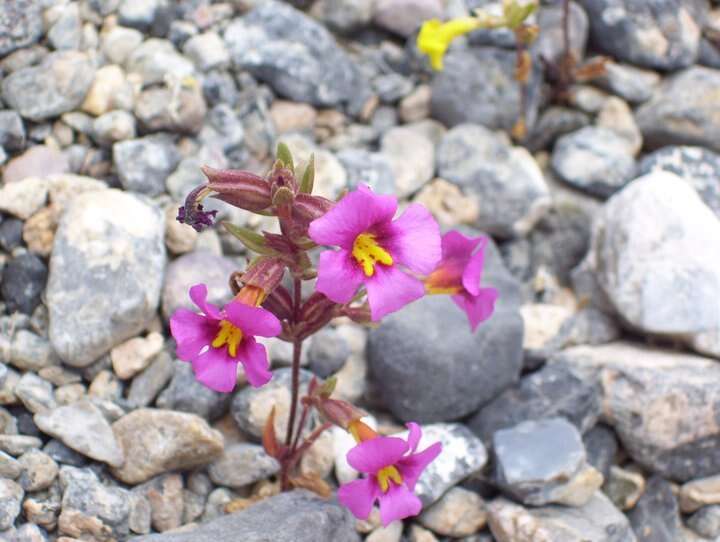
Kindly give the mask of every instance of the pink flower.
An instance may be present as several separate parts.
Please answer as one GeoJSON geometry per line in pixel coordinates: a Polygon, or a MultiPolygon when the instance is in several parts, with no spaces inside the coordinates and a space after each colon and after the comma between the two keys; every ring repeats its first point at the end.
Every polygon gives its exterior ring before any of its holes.
{"type": "Polygon", "coordinates": [[[413,493],[416,482],[426,467],[438,456],[442,449],[441,442],[436,442],[421,452],[415,452],[421,437],[421,428],[415,423],[411,422],[407,424],[409,433],[407,441],[396,437],[377,437],[361,442],[347,453],[349,465],[368,476],[340,486],[337,494],[339,501],[344,505],[359,519],[367,519],[376,500],[379,501],[381,521],[385,527],[396,519],[401,519],[419,514],[422,508],[421,500],[413,493]]]}
{"type": "Polygon", "coordinates": [[[480,284],[484,262],[484,250],[489,240],[485,237],[469,238],[457,231],[449,231],[442,238],[442,258],[436,269],[424,280],[428,294],[451,294],[454,302],[466,313],[473,332],[480,323],[490,317],[494,310],[494,306],[498,296],[498,291],[494,288],[481,288],[480,284]]]}
{"type": "Polygon", "coordinates": [[[336,303],[349,303],[362,283],[366,286],[372,319],[376,321],[424,295],[423,282],[406,271],[425,275],[434,269],[441,256],[439,227],[429,212],[419,204],[410,204],[397,220],[392,221],[397,209],[397,199],[392,196],[376,195],[368,186],[362,185],[356,190],[349,193],[324,215],[310,223],[309,235],[318,244],[341,247],[338,251],[321,252],[318,269],[317,290],[336,303]]]}
{"type": "Polygon", "coordinates": [[[177,343],[176,355],[182,360],[191,362],[197,379],[211,389],[222,392],[229,392],[234,389],[237,379],[237,364],[242,363],[248,380],[253,387],[260,387],[271,379],[266,351],[263,345],[256,342],[254,336],[271,337],[277,336],[281,331],[281,324],[273,314],[264,309],[247,305],[237,301],[232,301],[221,310],[214,305],[207,302],[207,288],[205,284],[197,284],[190,289],[190,298],[201,310],[201,314],[182,308],[175,311],[170,320],[171,332],[177,343]]]}

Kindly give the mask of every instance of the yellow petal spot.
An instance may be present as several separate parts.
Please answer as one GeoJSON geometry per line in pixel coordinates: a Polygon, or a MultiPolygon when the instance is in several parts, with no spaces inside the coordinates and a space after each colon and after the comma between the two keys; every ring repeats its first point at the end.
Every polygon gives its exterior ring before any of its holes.
{"type": "Polygon", "coordinates": [[[399,472],[395,466],[391,465],[381,469],[377,474],[377,479],[383,493],[387,492],[390,486],[390,479],[398,485],[402,484],[403,480],[399,472]]]}
{"type": "Polygon", "coordinates": [[[227,344],[229,355],[233,358],[237,356],[238,347],[242,341],[243,337],[242,331],[227,320],[222,320],[220,323],[220,329],[212,343],[212,346],[216,348],[221,348],[227,344]]]}
{"type": "Polygon", "coordinates": [[[470,32],[480,27],[482,22],[477,19],[472,17],[462,17],[448,21],[444,23],[437,19],[432,19],[424,22],[418,35],[417,42],[418,49],[429,56],[430,62],[433,69],[438,70],[443,70],[443,57],[451,43],[455,38],[470,32]]]}
{"type": "Polygon", "coordinates": [[[424,280],[425,290],[428,295],[454,295],[460,293],[463,289],[462,282],[462,276],[457,276],[457,274],[449,271],[446,267],[441,265],[424,280]]]}
{"type": "Polygon", "coordinates": [[[353,244],[352,255],[358,263],[363,269],[365,276],[370,277],[374,275],[376,263],[381,263],[388,266],[393,264],[393,259],[391,255],[377,243],[375,236],[369,233],[363,233],[357,236],[353,244]]]}

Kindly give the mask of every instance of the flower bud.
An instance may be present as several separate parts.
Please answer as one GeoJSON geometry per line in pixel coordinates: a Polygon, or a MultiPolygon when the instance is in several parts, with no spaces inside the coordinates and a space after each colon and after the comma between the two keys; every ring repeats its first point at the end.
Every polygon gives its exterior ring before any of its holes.
{"type": "Polygon", "coordinates": [[[241,278],[246,287],[251,286],[257,287],[264,291],[266,295],[273,291],[281,282],[286,268],[286,264],[281,258],[272,256],[261,256],[253,261],[241,278]]]}
{"type": "Polygon", "coordinates": [[[204,211],[203,205],[200,202],[212,192],[207,185],[201,185],[192,190],[186,197],[185,204],[179,208],[176,219],[181,223],[191,225],[198,233],[207,227],[212,226],[217,211],[204,211]]]}
{"type": "Polygon", "coordinates": [[[253,212],[263,211],[272,205],[270,185],[265,179],[247,171],[233,170],[220,170],[205,166],[201,169],[208,179],[207,187],[216,193],[214,197],[234,206],[253,212]]]}

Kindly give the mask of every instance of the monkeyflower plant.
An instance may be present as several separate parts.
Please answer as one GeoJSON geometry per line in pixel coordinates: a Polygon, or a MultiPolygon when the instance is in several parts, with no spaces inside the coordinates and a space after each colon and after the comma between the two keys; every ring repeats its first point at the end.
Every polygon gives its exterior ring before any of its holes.
{"type": "Polygon", "coordinates": [[[304,340],[340,316],[361,324],[372,324],[425,295],[450,295],[458,307],[464,311],[473,330],[492,314],[498,291],[480,286],[486,237],[471,238],[453,230],[442,235],[437,223],[425,207],[412,203],[399,213],[397,197],[378,194],[363,184],[334,201],[312,194],[314,175],[313,158],[302,168],[296,167],[288,148],[280,143],[275,163],[264,178],[246,171],[203,169],[208,181],[190,192],[176,219],[199,231],[214,224],[217,212],[203,209],[204,198],[213,197],[249,212],[277,218],[280,233],[257,232],[225,222],[221,224],[255,256],[246,268],[228,277],[234,298],[222,307],[209,303],[206,284],[194,284],[188,292],[195,309],[179,308],[170,318],[170,328],[177,345],[177,357],[192,364],[197,380],[215,391],[229,393],[235,389],[240,365],[250,386],[261,387],[273,378],[266,349],[255,337],[275,337],[293,344],[290,412],[284,438],[275,435],[274,408],[266,423],[262,438],[265,450],[281,464],[279,477],[282,491],[302,486],[328,496],[332,492],[327,482],[298,474],[297,466],[303,454],[325,430],[335,425],[349,432],[357,442],[346,458],[362,477],[339,487],[337,497],[356,517],[366,519],[377,502],[383,524],[418,514],[423,506],[414,491],[417,480],[428,465],[442,452],[440,442],[418,449],[422,432],[418,423],[407,423],[407,438],[380,435],[360,420],[367,414],[351,403],[334,397],[335,377],[311,381],[306,396],[300,397],[300,360],[304,340]],[[313,428],[305,428],[315,409],[323,423],[313,428]],[[302,283],[314,280],[314,291],[304,296],[302,283]],[[320,250],[317,260],[309,253],[320,250]]]}

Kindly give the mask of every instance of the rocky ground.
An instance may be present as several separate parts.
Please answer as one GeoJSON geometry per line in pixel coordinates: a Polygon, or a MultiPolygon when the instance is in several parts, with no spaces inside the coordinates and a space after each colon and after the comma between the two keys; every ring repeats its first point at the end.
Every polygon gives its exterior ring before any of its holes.
{"type": "MultiPolygon", "coordinates": [[[[507,135],[519,114],[512,35],[505,31],[479,31],[454,43],[442,72],[432,74],[413,46],[416,28],[426,18],[459,16],[492,2],[480,0],[314,0],[297,5],[269,0],[5,0],[0,7],[0,437],[0,539],[15,542],[70,541],[216,542],[226,541],[377,542],[460,540],[467,542],[647,542],[720,540],[720,47],[720,8],[704,0],[581,0],[571,5],[571,47],[583,59],[606,53],[611,59],[602,78],[572,87],[567,104],[551,103],[539,56],[556,61],[562,51],[560,7],[547,2],[534,17],[541,28],[525,113],[530,135],[519,144],[507,135]],[[300,160],[316,155],[318,193],[332,197],[360,182],[428,206],[442,224],[492,234],[484,282],[501,290],[497,313],[472,336],[463,315],[446,298],[424,298],[370,331],[342,322],[313,338],[304,359],[304,379],[339,372],[338,393],[368,409],[382,432],[397,432],[408,419],[426,424],[427,441],[442,440],[445,450],[417,486],[427,509],[417,518],[381,529],[377,515],[358,523],[336,503],[302,492],[276,496],[276,464],[259,446],[260,429],[273,403],[279,404],[278,427],[287,416],[290,351],[286,344],[269,342],[275,373],[269,386],[220,395],[195,382],[189,366],[176,360],[167,329],[168,315],[186,303],[189,284],[208,282],[213,301],[227,299],[227,276],[246,262],[242,246],[218,228],[198,233],[173,219],[187,190],[202,181],[201,164],[266,171],[277,140],[285,141],[300,160]]],[[[301,466],[335,484],[354,477],[344,459],[349,437],[338,430],[320,439],[301,466]]],[[[269,225],[218,203],[222,217],[259,229],[269,225]]]]}

